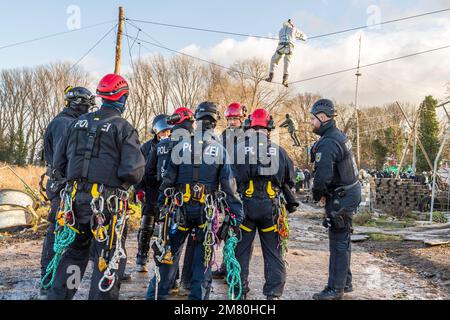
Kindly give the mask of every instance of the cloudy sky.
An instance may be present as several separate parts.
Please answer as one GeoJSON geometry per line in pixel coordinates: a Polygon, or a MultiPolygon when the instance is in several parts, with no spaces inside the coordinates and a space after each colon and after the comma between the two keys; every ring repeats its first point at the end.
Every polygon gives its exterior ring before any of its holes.
{"type": "MultiPolygon", "coordinates": [[[[277,1],[247,0],[209,1],[205,0],[187,1],[180,0],[166,1],[89,1],[48,1],[31,2],[18,0],[2,8],[4,18],[0,22],[0,27],[8,32],[2,34],[0,45],[1,68],[32,66],[58,60],[76,61],[100,38],[113,26],[113,22],[94,28],[80,31],[28,44],[2,49],[5,45],[57,32],[62,32],[78,26],[84,27],[116,18],[118,5],[124,5],[129,18],[241,33],[276,37],[283,21],[290,17],[310,37],[340,30],[442,9],[450,8],[450,0],[377,0],[325,0],[317,1],[283,0],[277,1]]],[[[298,43],[292,65],[291,82],[357,66],[358,40],[362,36],[362,52],[361,61],[363,65],[408,54],[450,45],[450,11],[439,14],[358,31],[298,43]]],[[[442,101],[446,95],[445,85],[450,79],[450,48],[423,55],[363,69],[360,90],[360,104],[365,105],[381,104],[397,100],[418,104],[426,94],[432,94],[442,101]]],[[[139,25],[153,40],[142,34],[142,38],[151,41],[157,41],[167,47],[228,66],[233,60],[257,57],[269,61],[277,45],[277,41],[169,28],[140,23],[139,25]]],[[[354,101],[355,81],[354,71],[333,76],[299,83],[292,87],[299,92],[315,92],[342,102],[354,101]]],[[[98,76],[113,69],[114,31],[80,64],[98,76]]],[[[142,55],[158,52],[171,57],[170,52],[148,45],[140,50],[142,55]]],[[[130,64],[129,55],[124,51],[124,69],[130,64]]],[[[133,49],[133,55],[138,55],[138,46],[133,49]]]]}

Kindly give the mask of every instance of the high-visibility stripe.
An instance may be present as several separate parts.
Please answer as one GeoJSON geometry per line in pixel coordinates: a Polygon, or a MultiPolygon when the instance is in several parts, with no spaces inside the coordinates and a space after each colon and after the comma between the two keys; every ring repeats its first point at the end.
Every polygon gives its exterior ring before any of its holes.
{"type": "Polygon", "coordinates": [[[249,228],[243,225],[241,225],[240,228],[245,231],[248,232],[252,232],[252,229],[249,228]]]}
{"type": "Polygon", "coordinates": [[[274,225],[274,226],[264,229],[260,230],[264,233],[270,232],[272,231],[276,232],[277,230],[277,225],[274,225]]]}

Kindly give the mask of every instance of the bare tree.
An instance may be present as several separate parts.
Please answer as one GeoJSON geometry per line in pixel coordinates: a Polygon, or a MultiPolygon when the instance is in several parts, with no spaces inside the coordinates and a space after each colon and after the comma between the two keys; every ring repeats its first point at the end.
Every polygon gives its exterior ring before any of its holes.
{"type": "Polygon", "coordinates": [[[185,56],[177,56],[172,59],[170,64],[171,68],[171,84],[170,89],[171,93],[170,98],[173,106],[178,107],[185,107],[192,108],[196,106],[204,95],[205,90],[206,92],[206,81],[207,69],[190,58],[185,56]]]}

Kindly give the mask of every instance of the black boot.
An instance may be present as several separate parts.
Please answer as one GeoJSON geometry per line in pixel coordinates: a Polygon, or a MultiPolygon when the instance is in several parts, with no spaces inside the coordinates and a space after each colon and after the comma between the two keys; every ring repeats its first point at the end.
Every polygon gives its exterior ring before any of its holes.
{"type": "Polygon", "coordinates": [[[137,268],[137,272],[147,272],[148,270],[146,266],[148,259],[148,254],[150,247],[150,242],[153,231],[154,221],[155,221],[153,216],[144,215],[141,220],[141,224],[140,228],[138,232],[138,250],[136,262],[137,268]]]}
{"type": "Polygon", "coordinates": [[[288,83],[288,79],[289,75],[288,74],[284,74],[283,79],[283,80],[282,84],[287,88],[289,87],[288,83]]]}
{"type": "Polygon", "coordinates": [[[342,300],[344,295],[344,289],[337,289],[331,288],[327,286],[322,292],[315,294],[314,293],[313,299],[316,300],[342,300]]]}
{"type": "Polygon", "coordinates": [[[268,82],[272,82],[274,75],[273,71],[271,74],[270,72],[268,78],[266,78],[267,83],[268,82]]]}
{"type": "Polygon", "coordinates": [[[350,293],[354,291],[352,284],[348,285],[344,288],[344,293],[350,293]]]}

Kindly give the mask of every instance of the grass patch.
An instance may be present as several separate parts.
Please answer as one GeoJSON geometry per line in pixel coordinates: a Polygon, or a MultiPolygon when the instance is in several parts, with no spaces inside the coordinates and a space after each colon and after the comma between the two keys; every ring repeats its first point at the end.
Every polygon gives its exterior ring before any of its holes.
{"type": "Polygon", "coordinates": [[[434,212],[433,215],[433,223],[448,223],[448,220],[446,216],[445,216],[443,212],[434,212]]]}
{"type": "Polygon", "coordinates": [[[370,238],[370,240],[375,241],[383,242],[392,241],[401,241],[403,240],[401,236],[395,235],[389,235],[378,233],[369,233],[371,234],[367,234],[370,238]]]}

